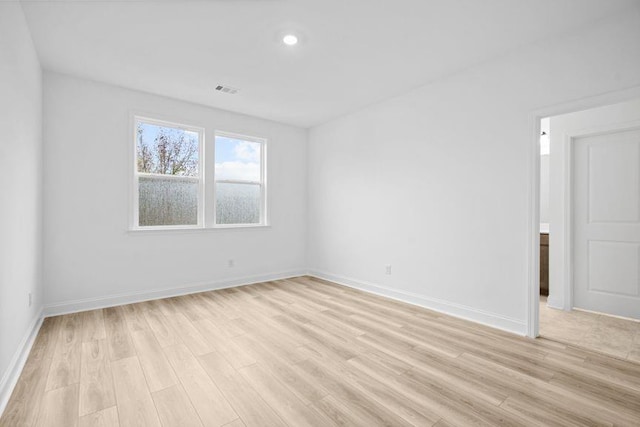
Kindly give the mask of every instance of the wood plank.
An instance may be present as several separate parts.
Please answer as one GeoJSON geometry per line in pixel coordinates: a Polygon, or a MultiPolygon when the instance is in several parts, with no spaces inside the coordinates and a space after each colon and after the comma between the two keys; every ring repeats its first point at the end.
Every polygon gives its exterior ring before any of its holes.
{"type": "Polygon", "coordinates": [[[152,332],[148,330],[140,330],[131,333],[132,339],[149,388],[151,392],[157,391],[176,385],[178,381],[173,369],[167,360],[160,346],[152,332]]]}
{"type": "Polygon", "coordinates": [[[169,316],[173,315],[181,313],[180,312],[178,307],[177,302],[175,297],[171,298],[168,298],[157,300],[158,304],[158,307],[165,316],[169,316]]]}
{"type": "Polygon", "coordinates": [[[48,374],[52,359],[48,358],[35,359],[30,357],[25,365],[2,416],[0,418],[0,427],[8,427],[20,425],[29,426],[35,425],[37,418],[42,406],[48,374]]]}
{"type": "Polygon", "coordinates": [[[77,313],[62,317],[56,348],[52,360],[47,381],[46,390],[51,390],[80,382],[80,360],[82,348],[82,316],[77,313]]]}
{"type": "Polygon", "coordinates": [[[171,314],[167,318],[173,327],[181,341],[187,346],[194,355],[202,355],[214,351],[214,347],[210,343],[183,314],[179,313],[171,314]]]}
{"type": "Polygon", "coordinates": [[[240,417],[247,427],[258,427],[267,425],[277,427],[285,427],[287,425],[262,398],[226,360],[225,358],[216,352],[213,352],[203,356],[199,357],[200,362],[210,377],[213,379],[235,411],[240,417]]]}
{"type": "Polygon", "coordinates": [[[317,381],[318,385],[329,391],[329,393],[347,405],[352,413],[358,418],[365,420],[371,425],[381,425],[410,426],[411,424],[404,419],[398,414],[392,413],[377,400],[363,393],[361,388],[357,386],[350,381],[346,381],[337,373],[332,370],[331,366],[327,366],[323,363],[317,360],[311,358],[296,365],[306,372],[317,381]]]}
{"type": "Polygon", "coordinates": [[[131,426],[160,426],[161,424],[153,401],[145,380],[143,372],[137,357],[130,357],[116,360],[112,364],[112,368],[119,418],[120,426],[124,427],[131,426]]]}
{"type": "Polygon", "coordinates": [[[270,348],[284,358],[292,363],[302,360],[297,348],[301,346],[301,339],[295,339],[292,335],[278,329],[277,324],[273,323],[269,323],[269,321],[259,317],[255,318],[248,318],[238,319],[233,321],[254,338],[270,348]]]}
{"type": "Polygon", "coordinates": [[[452,407],[458,412],[465,412],[479,418],[492,425],[501,425],[508,426],[525,425],[524,420],[516,415],[508,413],[490,401],[484,399],[476,393],[464,393],[464,387],[457,386],[442,386],[447,383],[440,379],[436,379],[418,370],[411,370],[402,375],[403,379],[406,378],[414,384],[419,384],[420,394],[428,396],[439,395],[438,402],[444,406],[452,407]]]}
{"type": "Polygon", "coordinates": [[[573,394],[584,396],[590,399],[595,399],[602,400],[608,403],[611,407],[621,411],[632,413],[640,413],[640,391],[629,389],[621,389],[618,387],[612,387],[608,382],[591,378],[585,379],[579,376],[561,373],[557,373],[549,382],[562,388],[573,394]]]}
{"type": "Polygon", "coordinates": [[[62,316],[57,316],[55,317],[45,318],[35,340],[30,353],[29,358],[33,360],[39,360],[47,358],[52,359],[55,353],[55,351],[60,334],[60,330],[62,323],[62,316]]]}
{"type": "Polygon", "coordinates": [[[289,423],[298,426],[326,426],[335,425],[331,420],[313,407],[305,405],[303,401],[299,400],[294,393],[289,390],[275,377],[256,364],[243,368],[239,371],[247,381],[269,405],[273,409],[284,419],[289,423]]]}
{"type": "Polygon", "coordinates": [[[145,318],[157,340],[161,347],[165,347],[174,345],[180,342],[174,330],[167,319],[160,310],[149,310],[144,312],[145,318]]]}
{"type": "Polygon", "coordinates": [[[536,401],[529,400],[525,401],[516,397],[509,397],[501,404],[501,408],[516,415],[532,425],[537,425],[562,427],[594,425],[593,421],[586,418],[580,418],[570,412],[561,410],[548,411],[545,409],[546,405],[541,405],[536,401]]]}
{"type": "Polygon", "coordinates": [[[79,427],[119,427],[118,413],[116,405],[111,407],[104,409],[100,411],[80,417],[79,422],[79,427]]]}
{"type": "Polygon", "coordinates": [[[109,356],[112,361],[114,361],[135,356],[135,351],[128,330],[122,307],[103,308],[109,356]]]}
{"type": "Polygon", "coordinates": [[[138,304],[130,304],[121,306],[124,315],[127,326],[130,332],[134,332],[149,329],[149,326],[144,315],[145,310],[143,310],[142,305],[138,304]]]}
{"type": "MultiPolygon", "coordinates": [[[[329,418],[337,425],[342,426],[357,426],[365,427],[385,424],[379,424],[379,420],[369,414],[361,412],[349,405],[331,395],[327,395],[323,399],[316,403],[316,406],[329,418]]],[[[426,426],[432,424],[424,424],[426,426]]]]}
{"type": "Polygon", "coordinates": [[[224,334],[220,330],[210,319],[203,319],[193,323],[196,328],[208,341],[212,349],[214,349],[225,357],[233,367],[237,369],[254,364],[256,359],[240,348],[233,339],[229,338],[224,334]]]}
{"type": "Polygon", "coordinates": [[[216,426],[222,425],[236,419],[238,416],[223,394],[205,371],[196,358],[183,343],[163,349],[175,371],[200,418],[205,425],[216,426]]]}
{"type": "Polygon", "coordinates": [[[246,427],[246,426],[241,419],[237,419],[229,423],[224,425],[223,427],[246,427]]]}
{"type": "Polygon", "coordinates": [[[301,400],[307,404],[315,402],[326,396],[327,391],[315,386],[314,381],[308,379],[292,366],[269,347],[262,344],[247,334],[236,338],[235,339],[243,350],[252,355],[259,361],[260,365],[271,372],[276,376],[301,400]]]}
{"type": "Polygon", "coordinates": [[[202,427],[203,425],[199,417],[181,385],[176,385],[153,393],[152,395],[162,423],[165,426],[196,427],[202,427]]]}
{"type": "Polygon", "coordinates": [[[104,315],[102,310],[92,310],[81,313],[83,325],[82,336],[82,341],[87,342],[106,339],[106,331],[104,321],[104,315]]]}
{"type": "Polygon", "coordinates": [[[175,304],[178,308],[180,313],[186,316],[192,322],[212,317],[212,314],[209,312],[208,307],[200,298],[192,295],[183,295],[185,296],[178,297],[174,300],[175,304]]]}
{"type": "Polygon", "coordinates": [[[82,416],[114,406],[116,403],[110,362],[107,352],[106,339],[84,342],[82,346],[80,387],[79,406],[79,415],[82,416]]]}
{"type": "Polygon", "coordinates": [[[532,404],[539,401],[543,407],[553,407],[554,412],[579,422],[585,422],[589,424],[608,424],[633,425],[638,416],[631,416],[611,410],[606,402],[595,399],[585,399],[566,392],[560,388],[538,378],[532,377],[502,365],[492,360],[487,360],[474,355],[465,353],[461,356],[461,360],[465,361],[476,371],[491,379],[487,382],[511,390],[510,397],[516,397],[532,404]]]}
{"type": "Polygon", "coordinates": [[[74,384],[48,391],[44,393],[42,407],[36,423],[37,427],[57,427],[61,426],[70,427],[74,427],[78,425],[78,404],[79,384],[74,384]]]}

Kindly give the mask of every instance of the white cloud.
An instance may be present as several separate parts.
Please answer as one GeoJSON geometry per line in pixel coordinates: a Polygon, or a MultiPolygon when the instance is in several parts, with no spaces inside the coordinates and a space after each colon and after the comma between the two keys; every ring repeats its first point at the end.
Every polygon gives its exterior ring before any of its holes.
{"type": "Polygon", "coordinates": [[[258,143],[246,141],[240,141],[235,145],[234,150],[235,154],[238,159],[250,162],[260,162],[260,150],[259,152],[260,144],[258,143]]]}
{"type": "Polygon", "coordinates": [[[230,161],[228,162],[216,163],[216,179],[223,180],[235,180],[260,181],[260,170],[259,163],[247,163],[235,161],[230,161]]]}

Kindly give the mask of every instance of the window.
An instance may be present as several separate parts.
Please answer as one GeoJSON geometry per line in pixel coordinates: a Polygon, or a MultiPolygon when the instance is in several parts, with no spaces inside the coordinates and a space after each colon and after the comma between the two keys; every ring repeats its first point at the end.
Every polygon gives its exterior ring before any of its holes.
{"type": "Polygon", "coordinates": [[[200,162],[203,138],[202,130],[153,120],[137,118],[136,123],[136,173],[135,184],[137,188],[137,227],[162,226],[197,226],[202,224],[202,179],[200,162]]]}
{"type": "Polygon", "coordinates": [[[215,220],[216,224],[264,224],[264,202],[265,198],[263,165],[265,144],[263,140],[222,133],[217,133],[215,141],[215,189],[216,201],[215,206],[216,216],[215,220]]]}
{"type": "Polygon", "coordinates": [[[133,229],[171,229],[266,225],[265,153],[267,140],[219,132],[206,147],[204,129],[140,117],[135,117],[135,144],[133,223],[133,229]]]}

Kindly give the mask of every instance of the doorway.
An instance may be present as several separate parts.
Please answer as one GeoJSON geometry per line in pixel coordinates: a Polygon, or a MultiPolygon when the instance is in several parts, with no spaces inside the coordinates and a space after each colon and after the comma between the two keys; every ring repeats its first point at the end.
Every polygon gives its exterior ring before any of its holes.
{"type": "Polygon", "coordinates": [[[543,118],[540,123],[539,200],[540,236],[539,267],[539,334],[543,337],[605,353],[623,359],[640,362],[640,98],[632,101],[543,118]]]}

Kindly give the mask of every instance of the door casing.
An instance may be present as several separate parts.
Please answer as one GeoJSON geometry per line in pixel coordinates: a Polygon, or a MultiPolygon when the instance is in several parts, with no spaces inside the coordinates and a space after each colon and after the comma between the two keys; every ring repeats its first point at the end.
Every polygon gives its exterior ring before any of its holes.
{"type": "MultiPolygon", "coordinates": [[[[527,259],[527,320],[527,336],[531,338],[539,337],[539,296],[540,290],[539,286],[540,206],[540,151],[539,140],[541,119],[548,117],[580,111],[628,101],[640,97],[640,85],[625,90],[611,92],[534,110],[529,113],[529,124],[531,131],[531,135],[529,147],[529,217],[527,235],[527,259]]],[[[572,286],[567,286],[564,293],[569,292],[569,301],[572,297],[572,286]]],[[[568,269],[573,269],[570,261],[564,265],[571,265],[568,269]]],[[[579,135],[572,135],[573,139],[579,135]]],[[[571,159],[571,154],[566,158],[571,159]]]]}

